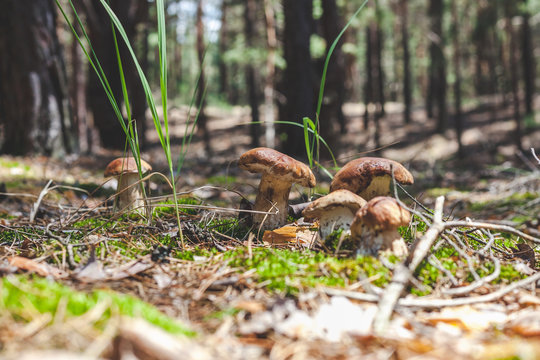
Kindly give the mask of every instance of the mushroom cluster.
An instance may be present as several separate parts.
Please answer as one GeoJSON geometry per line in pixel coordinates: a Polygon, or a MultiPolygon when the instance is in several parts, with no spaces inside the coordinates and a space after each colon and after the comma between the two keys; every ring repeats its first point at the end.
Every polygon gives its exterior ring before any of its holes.
{"type": "Polygon", "coordinates": [[[395,199],[389,197],[392,174],[397,182],[401,184],[411,184],[415,181],[409,171],[399,163],[389,159],[368,157],[353,160],[345,165],[335,176],[331,184],[329,194],[314,201],[305,208],[302,214],[307,218],[314,218],[319,219],[319,232],[323,240],[335,230],[342,229],[349,233],[352,239],[357,245],[359,253],[374,255],[381,251],[391,250],[398,256],[406,255],[408,251],[406,244],[397,231],[398,227],[408,224],[410,220],[410,213],[401,207],[395,199]]]}

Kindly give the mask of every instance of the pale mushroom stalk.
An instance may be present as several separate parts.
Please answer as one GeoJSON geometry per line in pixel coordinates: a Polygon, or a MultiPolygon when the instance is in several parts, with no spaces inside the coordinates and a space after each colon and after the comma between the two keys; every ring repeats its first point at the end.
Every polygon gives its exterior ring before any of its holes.
{"type": "Polygon", "coordinates": [[[359,196],[345,189],[339,189],[310,203],[302,213],[307,218],[319,218],[319,231],[322,239],[326,239],[331,233],[337,230],[342,229],[350,234],[350,227],[354,219],[356,213],[360,208],[366,204],[365,200],[359,196]]]}
{"type": "Polygon", "coordinates": [[[408,224],[411,218],[409,212],[401,207],[395,199],[388,197],[379,196],[372,199],[356,213],[355,218],[351,226],[351,234],[353,238],[358,244],[358,253],[369,255],[376,255],[381,251],[391,251],[398,256],[404,256],[408,254],[408,249],[398,230],[399,226],[404,226],[408,224]]]}
{"type": "Polygon", "coordinates": [[[360,243],[358,253],[363,254],[376,256],[379,251],[385,251],[389,250],[394,254],[401,257],[408,255],[408,249],[405,242],[397,230],[398,229],[371,229],[368,227],[364,227],[360,236],[360,243]]]}
{"type": "MultiPolygon", "coordinates": [[[[140,179],[136,160],[132,157],[127,157],[123,158],[118,158],[110,162],[105,170],[104,177],[113,177],[117,178],[117,193],[114,204],[114,211],[122,210],[129,211],[133,210],[142,214],[145,212],[146,204],[144,197],[143,183],[140,179]]],[[[153,169],[147,162],[141,159],[140,164],[141,171],[143,174],[153,169]]]]}
{"type": "Polygon", "coordinates": [[[267,174],[263,174],[259,186],[254,206],[254,210],[262,211],[271,213],[272,214],[254,213],[253,218],[253,222],[256,224],[261,224],[264,220],[265,227],[272,228],[276,228],[286,223],[288,212],[288,200],[292,184],[291,182],[279,180],[280,178],[267,174]]]}
{"type": "Polygon", "coordinates": [[[124,209],[129,210],[138,209],[142,209],[146,206],[144,199],[143,186],[142,182],[139,182],[140,179],[138,173],[127,173],[119,176],[118,181],[118,195],[115,200],[115,210],[120,210],[124,209]]]}

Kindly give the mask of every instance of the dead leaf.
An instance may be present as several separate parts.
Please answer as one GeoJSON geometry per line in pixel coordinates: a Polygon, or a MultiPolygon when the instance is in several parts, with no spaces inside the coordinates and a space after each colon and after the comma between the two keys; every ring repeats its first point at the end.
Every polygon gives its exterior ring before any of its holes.
{"type": "Polygon", "coordinates": [[[527,244],[524,243],[516,244],[517,248],[511,248],[513,253],[515,256],[524,260],[528,263],[531,268],[535,268],[536,263],[534,250],[527,244]]]}
{"type": "Polygon", "coordinates": [[[316,231],[312,231],[309,227],[302,226],[289,225],[273,230],[268,230],[264,232],[263,238],[263,242],[273,245],[285,245],[292,244],[296,243],[308,246],[311,245],[316,237],[316,231]]]}
{"type": "Polygon", "coordinates": [[[49,265],[45,263],[39,263],[34,260],[19,256],[14,256],[7,259],[10,265],[19,269],[35,273],[39,275],[44,277],[51,276],[57,278],[64,277],[65,273],[60,270],[49,265]]]}

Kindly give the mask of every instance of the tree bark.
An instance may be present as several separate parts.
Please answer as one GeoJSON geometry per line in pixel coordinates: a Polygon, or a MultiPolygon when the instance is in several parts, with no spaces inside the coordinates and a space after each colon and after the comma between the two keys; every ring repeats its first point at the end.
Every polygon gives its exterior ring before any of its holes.
{"type": "Polygon", "coordinates": [[[411,121],[412,93],[411,82],[410,53],[409,48],[408,17],[408,7],[407,0],[400,0],[398,5],[400,10],[401,43],[403,54],[403,91],[404,111],[403,115],[405,124],[409,124],[411,121]]]}
{"type": "Polygon", "coordinates": [[[228,30],[228,19],[227,15],[228,7],[229,2],[226,0],[222,0],[221,9],[221,24],[219,32],[218,48],[219,48],[218,62],[219,82],[219,92],[223,97],[228,99],[228,73],[226,64],[224,58],[226,52],[229,45],[228,42],[228,38],[227,34],[228,30]]]}
{"type": "Polygon", "coordinates": [[[429,80],[429,84],[426,108],[429,117],[436,116],[436,132],[443,133],[447,127],[446,104],[446,68],[444,54],[444,43],[442,25],[443,20],[444,0],[430,0],[428,14],[431,20],[431,33],[429,50],[430,54],[429,80]],[[434,111],[433,105],[436,105],[436,114],[434,111]]]}
{"type": "Polygon", "coordinates": [[[56,31],[56,6],[53,0],[4,0],[0,17],[0,90],[0,152],[16,155],[24,155],[34,153],[56,156],[60,156],[77,150],[77,137],[68,100],[64,61],[56,31]]]}
{"type": "MultiPolygon", "coordinates": [[[[285,20],[284,41],[284,54],[287,65],[284,76],[285,85],[284,92],[286,99],[286,103],[282,119],[287,121],[301,123],[304,116],[314,119],[314,81],[312,71],[312,63],[310,53],[310,37],[313,32],[312,5],[312,0],[283,0],[283,8],[285,20]]],[[[288,124],[284,130],[288,136],[283,145],[284,150],[287,154],[295,156],[305,156],[303,129],[288,124]]]]}
{"type": "MultiPolygon", "coordinates": [[[[259,101],[259,97],[257,83],[257,79],[253,63],[249,62],[246,67],[248,97],[251,110],[251,120],[252,124],[250,125],[251,143],[251,147],[258,147],[260,144],[259,137],[260,139],[260,132],[259,101]]],[[[248,49],[254,46],[253,42],[255,34],[256,10],[256,4],[255,0],[245,0],[244,18],[246,45],[248,49]]]]}
{"type": "Polygon", "coordinates": [[[197,105],[199,108],[199,116],[197,122],[198,134],[202,137],[204,144],[207,155],[211,152],[209,132],[207,126],[207,118],[205,112],[205,105],[206,101],[205,97],[206,81],[204,67],[204,61],[205,49],[204,36],[203,13],[203,0],[199,0],[197,5],[196,20],[196,47],[199,65],[199,84],[197,92],[197,105]]]}
{"type": "Polygon", "coordinates": [[[275,55],[277,47],[277,40],[275,26],[275,18],[273,4],[271,0],[264,0],[264,4],[266,25],[266,34],[268,51],[266,65],[266,74],[264,90],[264,101],[265,141],[268,148],[275,148],[275,132],[274,97],[275,60],[275,55]]]}
{"type": "MultiPolygon", "coordinates": [[[[87,18],[88,30],[92,46],[107,78],[113,94],[119,106],[123,103],[123,98],[116,51],[114,44],[110,18],[101,3],[97,2],[82,2],[84,11],[87,18]]],[[[119,149],[124,149],[126,136],[112,108],[100,81],[92,68],[89,68],[89,72],[87,88],[87,101],[93,117],[93,122],[98,131],[102,146],[106,148],[119,149]]],[[[136,121],[140,141],[144,143],[144,128],[146,105],[146,96],[140,82],[138,74],[125,45],[117,32],[117,39],[120,51],[125,79],[132,111],[131,116],[136,121]]],[[[148,10],[148,5],[145,1],[129,0],[111,0],[109,4],[123,25],[129,39],[135,39],[136,25],[146,18],[148,10]]]]}
{"type": "MultiPolygon", "coordinates": [[[[339,151],[339,147],[340,143],[338,134],[342,134],[346,133],[346,119],[342,109],[345,96],[345,58],[341,47],[342,39],[335,48],[330,60],[326,76],[326,85],[324,91],[324,98],[319,120],[321,133],[333,151],[339,151]]],[[[326,43],[327,51],[338,36],[343,26],[338,11],[337,5],[335,0],[322,0],[322,5],[323,13],[321,19],[322,33],[326,43]]]]}
{"type": "MultiPolygon", "coordinates": [[[[532,115],[534,111],[533,108],[533,99],[535,91],[535,65],[531,32],[530,23],[529,25],[530,14],[526,8],[522,14],[522,55],[523,77],[525,87],[524,89],[525,115],[532,115]]],[[[527,2],[528,1],[524,0],[522,5],[525,7],[527,2]]]]}
{"type": "Polygon", "coordinates": [[[462,142],[463,122],[461,103],[461,47],[459,39],[460,29],[459,19],[458,4],[458,0],[453,0],[451,3],[453,43],[454,52],[453,55],[453,62],[455,79],[454,86],[454,117],[455,127],[458,145],[458,158],[463,159],[465,155],[462,142]]]}
{"type": "Polygon", "coordinates": [[[506,28],[509,50],[510,82],[511,87],[514,118],[516,126],[514,139],[517,150],[522,152],[522,133],[521,116],[519,98],[519,80],[517,54],[518,48],[517,43],[517,37],[514,30],[512,22],[512,18],[515,13],[515,9],[513,8],[513,4],[507,4],[506,9],[506,28]]]}

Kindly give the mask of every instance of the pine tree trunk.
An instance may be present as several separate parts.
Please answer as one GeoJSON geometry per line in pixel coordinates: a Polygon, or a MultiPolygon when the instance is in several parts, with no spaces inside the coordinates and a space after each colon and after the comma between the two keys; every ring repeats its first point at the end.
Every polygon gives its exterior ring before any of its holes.
{"type": "MultiPolygon", "coordinates": [[[[525,115],[532,115],[534,111],[533,108],[533,99],[535,91],[535,65],[531,32],[529,21],[530,17],[528,10],[524,10],[522,17],[522,55],[523,77],[525,87],[524,91],[525,111],[525,115]]],[[[523,1],[523,6],[526,6],[526,0],[523,1]]]]}
{"type": "Polygon", "coordinates": [[[463,159],[465,155],[462,142],[463,124],[463,119],[461,105],[461,47],[459,39],[460,27],[459,22],[458,1],[454,0],[451,3],[453,47],[454,49],[453,60],[455,80],[454,85],[454,115],[455,127],[458,145],[458,158],[463,159]]]}
{"type": "MultiPolygon", "coordinates": [[[[284,42],[284,54],[287,65],[284,76],[285,81],[284,92],[286,99],[283,120],[301,123],[304,116],[314,119],[314,81],[312,73],[312,65],[310,51],[310,37],[313,31],[312,6],[312,0],[283,0],[283,8],[285,19],[284,42]]],[[[283,145],[284,152],[293,156],[305,156],[305,150],[303,130],[295,126],[288,125],[284,130],[288,136],[283,145]]]]}
{"type": "Polygon", "coordinates": [[[429,49],[430,55],[430,68],[429,85],[426,108],[429,117],[436,117],[436,132],[443,133],[446,129],[447,125],[446,106],[446,74],[444,52],[444,44],[442,27],[444,4],[444,0],[430,0],[428,14],[431,20],[431,41],[429,49]],[[436,115],[433,106],[436,105],[436,115]]]}
{"type": "MultiPolygon", "coordinates": [[[[259,137],[260,139],[260,134],[259,99],[257,83],[255,70],[253,65],[250,61],[246,67],[248,97],[251,110],[251,120],[252,124],[250,125],[251,143],[251,147],[258,147],[260,144],[259,137]]],[[[256,4],[255,0],[245,0],[244,22],[244,26],[246,41],[246,45],[248,49],[252,47],[255,34],[254,27],[256,20],[256,4]]]]}
{"type": "Polygon", "coordinates": [[[229,100],[228,95],[228,73],[226,64],[224,58],[225,53],[229,45],[228,42],[228,38],[227,34],[228,30],[228,16],[227,18],[228,4],[229,2],[226,0],[222,0],[221,11],[221,24],[219,32],[218,48],[219,48],[218,62],[219,82],[219,93],[225,98],[229,100]]]}
{"type": "Polygon", "coordinates": [[[517,54],[518,50],[516,33],[513,28],[512,19],[514,11],[511,4],[507,4],[506,13],[506,29],[508,40],[509,51],[510,83],[512,95],[514,118],[516,126],[514,139],[516,147],[518,151],[522,151],[522,130],[519,97],[519,80],[517,54]]]}
{"type": "MultiPolygon", "coordinates": [[[[346,120],[342,109],[345,96],[345,60],[344,55],[341,49],[342,39],[335,48],[330,60],[326,76],[326,83],[324,91],[324,98],[319,120],[320,130],[329,146],[333,151],[338,152],[340,143],[338,134],[342,134],[346,132],[346,120]]],[[[326,42],[328,50],[339,34],[342,28],[341,20],[338,13],[337,5],[335,0],[322,0],[322,5],[323,13],[321,18],[322,34],[326,42]]],[[[326,156],[326,152],[321,153],[326,156]]]]}
{"type": "Polygon", "coordinates": [[[407,124],[411,122],[412,93],[411,82],[410,56],[409,45],[408,20],[408,9],[407,0],[400,0],[399,4],[401,19],[400,23],[401,33],[401,43],[403,54],[403,82],[404,122],[407,124]]]}
{"type": "Polygon", "coordinates": [[[266,34],[268,51],[266,65],[266,74],[264,90],[264,97],[265,101],[264,108],[265,134],[266,147],[275,148],[275,133],[274,98],[274,88],[275,66],[275,55],[277,47],[277,42],[275,26],[275,18],[272,0],[264,0],[264,4],[266,25],[266,34]]]}
{"type": "Polygon", "coordinates": [[[57,156],[77,150],[77,142],[76,129],[70,112],[64,62],[56,31],[56,6],[53,0],[4,0],[0,17],[0,99],[0,152],[16,155],[24,155],[34,153],[57,156]]]}
{"type": "Polygon", "coordinates": [[[207,118],[205,114],[205,95],[206,81],[204,67],[204,54],[205,50],[204,37],[203,12],[203,0],[199,0],[197,5],[196,20],[196,47],[199,65],[199,85],[197,93],[197,105],[199,108],[199,116],[197,121],[198,133],[203,139],[205,150],[208,154],[211,152],[209,132],[207,126],[207,118]]]}

